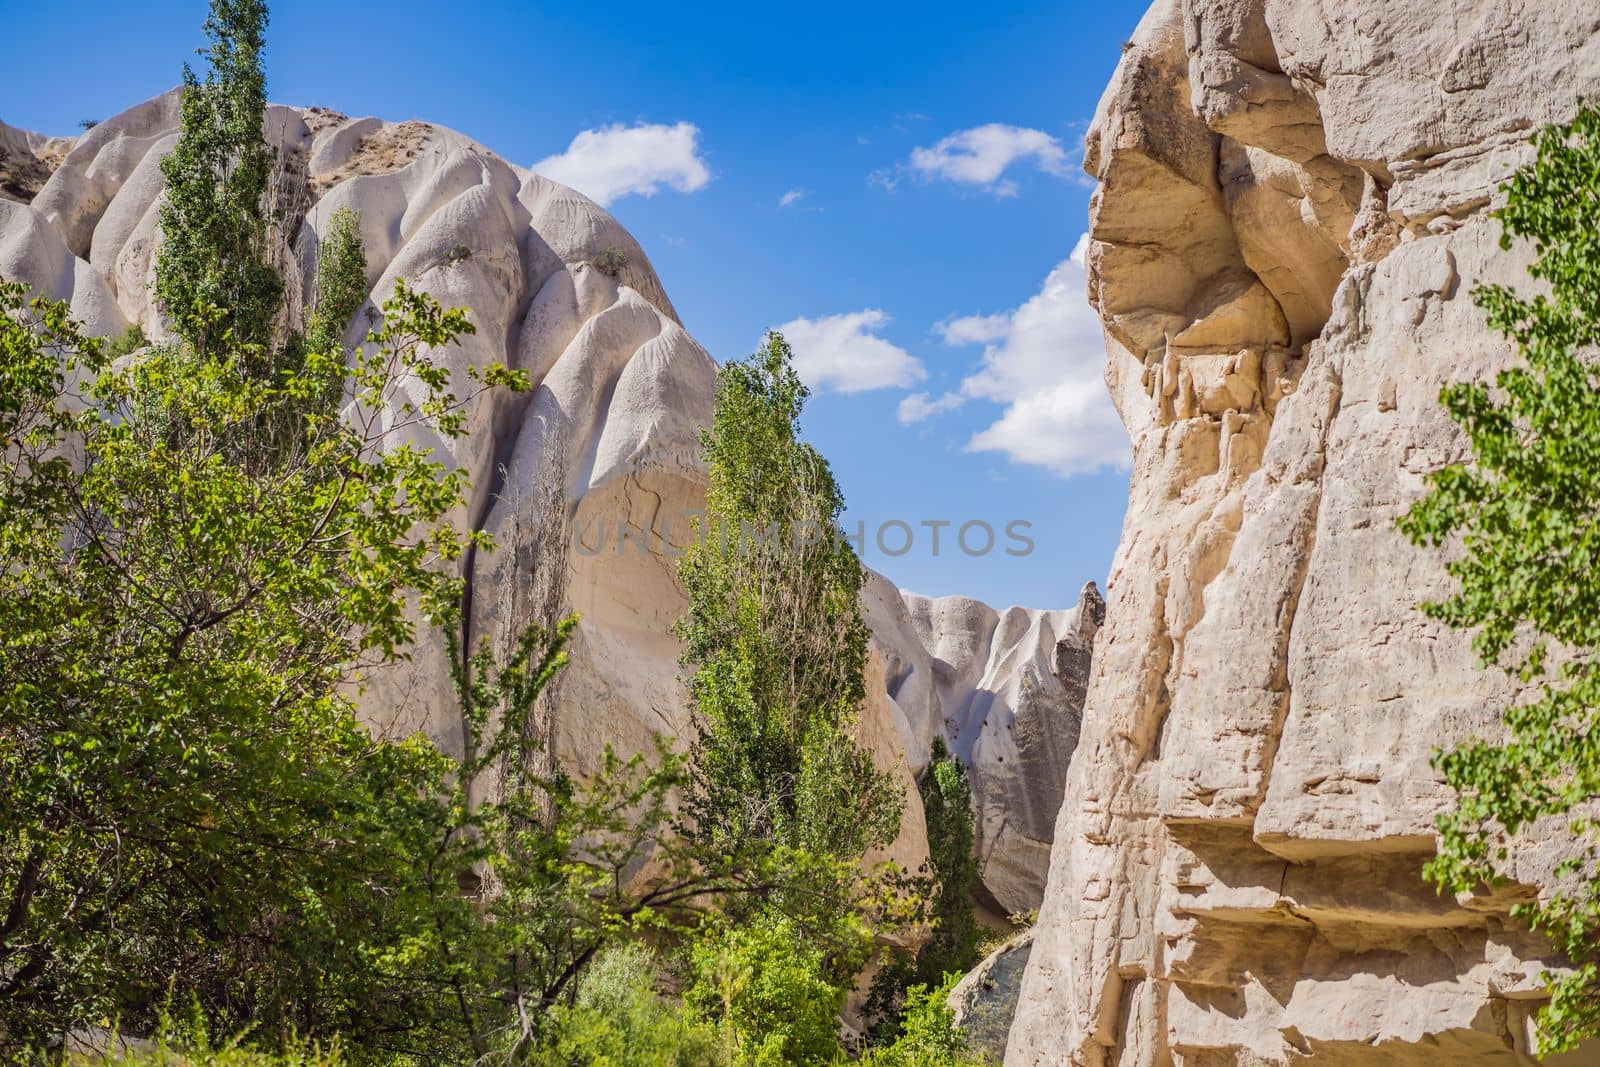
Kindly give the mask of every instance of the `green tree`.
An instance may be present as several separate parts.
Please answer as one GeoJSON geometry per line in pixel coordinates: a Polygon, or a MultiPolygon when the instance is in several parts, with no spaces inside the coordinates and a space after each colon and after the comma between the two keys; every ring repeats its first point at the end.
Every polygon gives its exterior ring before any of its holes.
{"type": "Polygon", "coordinates": [[[965,767],[959,757],[948,752],[942,738],[936,738],[928,767],[919,783],[928,833],[930,874],[934,889],[929,903],[934,921],[931,937],[918,958],[917,980],[936,984],[949,972],[966,972],[977,960],[977,929],[972,898],[978,876],[971,789],[965,767]]]}
{"type": "Polygon", "coordinates": [[[865,1067],[981,1067],[983,1060],[965,1050],[963,1031],[955,1025],[954,1013],[947,1003],[950,992],[961,976],[953,972],[936,983],[915,985],[906,991],[901,1030],[895,1041],[889,1046],[871,1050],[859,1062],[865,1067]]]}
{"type": "Polygon", "coordinates": [[[1600,885],[1592,805],[1600,784],[1600,532],[1600,299],[1600,110],[1585,105],[1571,122],[1546,129],[1536,137],[1537,159],[1508,183],[1506,204],[1494,214],[1503,225],[1502,248],[1524,240],[1535,254],[1530,273],[1546,290],[1529,297],[1498,285],[1479,286],[1472,294],[1493,328],[1513,342],[1521,360],[1488,383],[1464,382],[1444,389],[1441,402],[1470,442],[1473,462],[1446,467],[1429,477],[1429,492],[1400,519],[1400,529],[1418,544],[1437,548],[1459,541],[1463,551],[1446,566],[1459,584],[1455,594],[1422,610],[1453,627],[1475,628],[1474,647],[1481,657],[1538,686],[1536,697],[1506,710],[1503,737],[1471,740],[1434,759],[1458,797],[1457,807],[1439,819],[1439,851],[1427,873],[1442,890],[1467,891],[1504,879],[1516,849],[1536,826],[1540,835],[1564,826],[1572,855],[1539,898],[1516,906],[1516,914],[1547,934],[1577,968],[1567,976],[1550,975],[1552,999],[1540,1016],[1540,1048],[1557,1052],[1600,1032],[1600,885]]]}
{"type": "Polygon", "coordinates": [[[261,60],[267,16],[266,0],[213,0],[204,28],[211,45],[205,52],[209,68],[203,81],[185,64],[178,141],[161,162],[164,186],[158,214],[162,239],[156,258],[156,296],[178,333],[197,350],[207,353],[231,335],[236,353],[248,355],[257,374],[266,372],[266,350],[274,340],[274,325],[282,300],[282,283],[270,260],[268,191],[276,155],[263,138],[267,91],[261,60]]]}
{"type": "Polygon", "coordinates": [[[310,350],[326,353],[342,349],[347,329],[366,298],[366,257],[360,234],[360,214],[351,208],[341,207],[334,211],[328,221],[327,231],[322,240],[316,275],[312,309],[307,318],[305,344],[310,350]]]}
{"type": "MultiPolygon", "coordinates": [[[[458,534],[446,520],[466,491],[462,476],[395,439],[423,418],[447,436],[463,433],[465,405],[425,354],[471,329],[464,312],[446,310],[400,283],[368,345],[347,365],[343,354],[307,351],[305,365],[265,381],[243,372],[233,354],[156,346],[127,368],[111,369],[99,343],[80,335],[61,304],[26,300],[22,285],[0,286],[0,435],[10,444],[0,468],[0,790],[0,1054],[46,1046],[71,1029],[113,1020],[137,1033],[156,1032],[173,993],[189,998],[213,1033],[249,1032],[256,1043],[335,1037],[350,1058],[402,1055],[424,1062],[457,1062],[495,1052],[520,1061],[540,1047],[547,1019],[599,952],[644,932],[690,933],[720,900],[773,893],[789,879],[825,880],[775,854],[748,865],[703,852],[669,830],[669,798],[683,782],[682,762],[666,751],[625,760],[604,752],[600,772],[587,784],[531,774],[523,718],[561,663],[574,620],[524,630],[504,662],[459,646],[461,585],[444,565],[487,538],[458,534]],[[465,752],[450,760],[422,738],[375,740],[357,720],[347,695],[363,668],[401,657],[415,638],[415,616],[442,633],[451,653],[456,699],[465,752]],[[348,422],[307,401],[348,376],[359,413],[348,422]],[[295,449],[264,449],[254,432],[263,420],[298,420],[295,449]],[[659,878],[635,889],[628,880],[649,858],[659,878]]],[[[477,389],[526,386],[521,376],[493,366],[476,372],[477,389]]]]}
{"type": "Polygon", "coordinates": [[[852,734],[863,698],[867,632],[858,603],[865,572],[837,525],[844,501],[825,458],[799,438],[798,421],[808,392],[793,369],[791,352],[779,333],[770,333],[759,352],[720,370],[712,425],[701,434],[710,480],[700,538],[679,563],[690,606],[676,630],[684,640],[697,733],[691,759],[693,782],[684,806],[698,835],[728,852],[761,841],[852,860],[896,837],[903,798],[890,775],[879,771],[852,734]]]}
{"type": "Polygon", "coordinates": [[[924,807],[929,856],[924,873],[926,886],[923,908],[932,930],[915,955],[895,949],[874,978],[865,1011],[873,1023],[872,1037],[879,1043],[893,1041],[901,1034],[909,1007],[910,988],[937,986],[949,975],[967,972],[978,960],[978,930],[972,897],[979,878],[971,791],[965,766],[957,755],[949,753],[943,738],[936,738],[925,770],[918,783],[924,807]]]}
{"type": "MultiPolygon", "coordinates": [[[[399,656],[414,637],[414,616],[445,626],[458,610],[460,584],[440,566],[483,538],[459,535],[445,519],[463,498],[463,477],[388,435],[423,418],[448,436],[464,431],[464,405],[423,352],[471,328],[466,317],[400,285],[369,348],[353,365],[312,353],[302,371],[270,383],[241,372],[233,353],[155,347],[125,369],[108,368],[100,343],[81,336],[61,305],[25,299],[24,286],[0,283],[0,438],[9,443],[0,463],[0,705],[0,1043],[31,1042],[106,1017],[146,1026],[174,976],[201,993],[212,1016],[252,1019],[299,1004],[314,971],[334,963],[302,948],[360,943],[354,924],[366,874],[412,860],[390,829],[452,770],[423,740],[378,745],[356,721],[342,692],[364,666],[399,656]],[[348,373],[365,410],[391,410],[395,423],[345,422],[303,404],[348,373]],[[304,447],[278,457],[262,451],[252,432],[263,412],[302,410],[304,447]]],[[[503,368],[487,368],[474,388],[525,384],[503,368]]],[[[370,974],[367,964],[346,957],[345,974],[370,974]]]]}
{"type": "Polygon", "coordinates": [[[842,1056],[836,1016],[843,1007],[848,988],[828,978],[823,948],[811,942],[793,922],[770,912],[756,920],[727,926],[699,939],[690,950],[691,982],[684,994],[684,1006],[718,1028],[724,1053],[729,1062],[764,1067],[831,1064],[842,1056]]]}

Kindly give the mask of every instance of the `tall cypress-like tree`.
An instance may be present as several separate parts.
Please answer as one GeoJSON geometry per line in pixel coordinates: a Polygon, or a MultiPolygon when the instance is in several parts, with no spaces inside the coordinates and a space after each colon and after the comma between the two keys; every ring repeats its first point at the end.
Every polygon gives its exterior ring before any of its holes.
{"type": "Polygon", "coordinates": [[[966,768],[958,756],[949,753],[942,738],[935,739],[928,767],[919,785],[923,801],[929,842],[929,865],[937,888],[930,903],[937,923],[918,960],[917,980],[937,985],[947,972],[968,970],[977,960],[977,930],[972,895],[978,879],[972,796],[966,768]]]}
{"type": "Polygon", "coordinates": [[[315,278],[315,288],[311,311],[307,317],[305,344],[310,351],[326,354],[335,352],[342,346],[347,328],[366,298],[367,288],[365,277],[367,261],[359,230],[360,214],[347,206],[333,211],[324,235],[315,278]]]}
{"type": "Polygon", "coordinates": [[[267,16],[266,0],[213,0],[204,28],[211,45],[204,51],[209,68],[203,81],[185,64],[179,140],[161,163],[165,186],[159,214],[162,242],[156,261],[156,297],[179,335],[200,351],[214,350],[228,333],[241,346],[269,347],[283,290],[268,253],[269,208],[266,201],[275,155],[262,136],[266,106],[265,76],[261,62],[267,16]]]}
{"type": "Polygon", "coordinates": [[[710,477],[702,539],[685,553],[679,569],[691,603],[676,630],[686,643],[684,662],[695,669],[689,686],[696,710],[697,735],[692,755],[694,786],[684,804],[702,838],[727,849],[765,842],[850,860],[895,838],[903,799],[899,789],[854,739],[853,730],[865,693],[864,672],[868,633],[858,604],[865,573],[851,545],[838,534],[843,498],[825,458],[798,437],[798,420],[808,392],[794,371],[790,349],[780,334],[771,333],[753,357],[726,365],[720,373],[712,424],[701,436],[710,477]]]}

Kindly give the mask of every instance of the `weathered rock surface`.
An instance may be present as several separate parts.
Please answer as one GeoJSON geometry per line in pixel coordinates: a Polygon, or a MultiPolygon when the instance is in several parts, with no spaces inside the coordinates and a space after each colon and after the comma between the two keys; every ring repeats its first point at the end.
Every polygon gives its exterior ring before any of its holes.
{"type": "Polygon", "coordinates": [[[987,1063],[999,1063],[1004,1056],[1027,962],[1032,952],[1033,936],[1031,929],[1012,938],[991,952],[952,988],[945,1004],[953,1011],[955,1025],[963,1031],[963,1043],[968,1050],[979,1054],[987,1063]]]}
{"type": "MultiPolygon", "coordinates": [[[[507,163],[477,143],[443,127],[273,105],[265,133],[280,150],[288,311],[295,314],[308,298],[320,239],[335,209],[359,210],[372,300],[351,325],[348,341],[358,342],[398,277],[450,306],[470,307],[477,332],[435,356],[464,382],[465,368],[497,361],[529,372],[532,393],[480,397],[463,438],[445,441],[419,429],[412,439],[468,473],[474,492],[458,523],[492,532],[498,551],[464,561],[471,588],[470,637],[504,643],[526,622],[582,613],[569,665],[538,711],[548,749],[579,774],[594,769],[606,744],[626,753],[649,749],[652,734],[684,737],[690,728],[671,624],[685,608],[672,566],[706,490],[697,435],[711,413],[715,363],[684,329],[643,251],[609,214],[571,189],[507,163]],[[611,248],[624,254],[614,274],[593,265],[611,248]]],[[[930,599],[904,594],[875,574],[863,598],[875,631],[861,738],[899,778],[908,798],[901,836],[886,856],[915,871],[926,858],[926,832],[915,782],[938,732],[972,765],[989,902],[1002,912],[1037,908],[1067,760],[1076,741],[1088,652],[1103,606],[1095,592],[1070,611],[995,610],[965,598],[930,599]]],[[[136,323],[155,339],[166,332],[151,292],[163,155],[177,139],[178,95],[174,90],[99,124],[75,140],[57,142],[0,125],[0,150],[27,163],[30,186],[0,204],[0,273],[66,301],[91,332],[110,335],[136,323]]],[[[461,744],[441,641],[424,635],[409,665],[370,676],[361,707],[376,728],[398,734],[422,729],[447,750],[461,744]]]]}
{"type": "Polygon", "coordinates": [[[1474,282],[1526,283],[1524,253],[1501,253],[1489,209],[1496,185],[1529,156],[1526,137],[1600,89],[1600,8],[1547,1],[1492,0],[1451,8],[1387,0],[1158,0],[1140,24],[1101,102],[1087,141],[1086,166],[1101,184],[1091,204],[1089,292],[1106,325],[1109,387],[1135,444],[1131,499],[1053,848],[1049,883],[1005,1061],[1010,1065],[1529,1064],[1529,1024],[1549,950],[1509,919],[1504,901],[1439,899],[1418,875],[1433,846],[1432,819],[1451,799],[1428,760],[1433,749],[1494,728],[1512,689],[1500,674],[1479,670],[1466,638],[1424,619],[1416,604],[1449,588],[1438,558],[1411,548],[1393,521],[1422,492],[1424,474],[1461,456],[1464,444],[1435,401],[1443,383],[1490,374],[1510,358],[1468,299],[1474,282]]]}
{"type": "Polygon", "coordinates": [[[0,121],[0,198],[25,203],[33,199],[72,146],[75,138],[65,137],[52,138],[32,131],[17,129],[0,121]]]}
{"type": "Polygon", "coordinates": [[[1049,850],[1068,766],[1077,743],[1090,651],[1104,615],[1104,602],[1092,581],[1084,586],[1073,609],[1049,612],[1011,607],[1001,612],[966,597],[929,598],[896,590],[877,578],[864,596],[874,636],[874,656],[884,661],[888,695],[911,730],[904,747],[913,768],[920,774],[934,737],[941,736],[969,767],[976,814],[982,901],[996,918],[1036,910],[1042,901],[1049,850]]]}

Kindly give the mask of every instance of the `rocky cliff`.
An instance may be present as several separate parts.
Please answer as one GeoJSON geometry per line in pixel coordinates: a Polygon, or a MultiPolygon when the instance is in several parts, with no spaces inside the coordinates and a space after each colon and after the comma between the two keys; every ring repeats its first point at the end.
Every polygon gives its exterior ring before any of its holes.
{"type": "Polygon", "coordinates": [[[1491,729],[1512,692],[1505,677],[1478,669],[1465,637],[1429,623],[1415,606],[1448,588],[1440,562],[1401,539],[1393,521],[1422,491],[1424,474],[1462,456],[1462,441],[1435,401],[1443,383],[1489,375],[1510,357],[1468,299],[1476,282],[1525,283],[1525,253],[1501,253],[1490,209],[1498,183],[1529,156],[1528,135],[1600,91],[1600,7],[1547,0],[1488,0],[1442,5],[1388,0],[1157,0],[1129,42],[1088,134],[1085,165],[1100,183],[1090,208],[1089,291],[1106,327],[1108,384],[1135,446],[1130,502],[1053,849],[1049,881],[1006,1058],[1008,1065],[1529,1064],[1528,1019],[1539,1000],[1547,949],[1508,918],[1506,898],[1442,899],[1420,880],[1434,817],[1451,799],[1428,761],[1434,748],[1491,729]]]}
{"type": "MultiPolygon", "coordinates": [[[[498,550],[464,562],[470,588],[469,637],[503,643],[525,622],[581,612],[572,662],[538,710],[538,727],[564,766],[591,770],[607,743],[624,752],[648,750],[653,733],[682,738],[690,727],[670,625],[685,609],[672,565],[706,489],[697,435],[710,415],[716,365],[683,327],[642,249],[609,214],[575,191],[508,163],[457,132],[425,123],[353,119],[324,110],[273,106],[265,128],[281,159],[274,181],[290,315],[306,303],[320,238],[333,211],[346,206],[359,210],[372,300],[351,325],[348,341],[358,343],[398,277],[450,306],[468,306],[477,332],[435,356],[455,373],[495,360],[527,371],[536,387],[530,394],[485,396],[470,413],[470,432],[457,441],[415,437],[471,477],[473,497],[456,522],[493,533],[498,550]]],[[[926,858],[926,832],[914,779],[939,734],[970,763],[979,812],[985,903],[1001,914],[1038,907],[1066,765],[1076,742],[1090,647],[1104,607],[1091,585],[1071,611],[994,610],[971,599],[915,597],[873,574],[863,599],[874,633],[862,738],[905,787],[909,804],[891,856],[913,870],[926,858]]],[[[165,332],[151,293],[161,158],[176,140],[178,96],[174,90],[99,124],[77,138],[50,139],[0,124],[0,277],[26,280],[46,295],[66,300],[92,333],[113,334],[137,323],[153,339],[165,332]]],[[[447,749],[460,745],[440,640],[424,636],[410,664],[369,677],[361,706],[375,727],[395,734],[422,729],[447,749]]]]}

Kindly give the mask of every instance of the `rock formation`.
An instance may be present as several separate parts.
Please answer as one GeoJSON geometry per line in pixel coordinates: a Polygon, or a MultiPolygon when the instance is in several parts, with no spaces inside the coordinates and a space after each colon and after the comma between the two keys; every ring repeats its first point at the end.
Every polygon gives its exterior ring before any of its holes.
{"type": "Polygon", "coordinates": [[[951,989],[946,1001],[953,1014],[953,1023],[961,1030],[963,1046],[992,1063],[998,1063],[1004,1056],[1026,966],[1032,950],[1033,936],[1031,929],[1014,936],[992,951],[951,989]]]}
{"type": "MultiPolygon", "coordinates": [[[[498,550],[464,561],[470,587],[469,636],[503,644],[529,619],[552,622],[571,610],[582,613],[570,663],[537,711],[543,737],[564,766],[587,773],[608,744],[625,753],[648,750],[652,734],[684,737],[690,728],[671,625],[685,607],[672,565],[706,490],[697,434],[711,410],[715,365],[684,329],[642,249],[609,214],[575,191],[508,163],[459,133],[426,123],[352,119],[326,110],[272,106],[265,127],[282,163],[273,181],[282,223],[288,314],[308,301],[320,237],[338,207],[358,209],[372,299],[351,325],[347,341],[358,343],[398,277],[450,306],[470,307],[477,332],[435,356],[455,373],[496,360],[527,371],[536,387],[530,394],[485,396],[472,408],[467,436],[450,442],[419,431],[414,440],[468,473],[474,492],[458,523],[491,532],[498,550]]],[[[899,777],[908,799],[900,838],[887,854],[913,871],[926,859],[926,834],[915,780],[939,731],[970,764],[981,824],[986,902],[1001,914],[1038,907],[1065,767],[1076,740],[1087,656],[1103,605],[1091,587],[1073,611],[995,611],[972,600],[905,595],[875,574],[863,598],[875,631],[861,738],[899,777]]],[[[0,277],[25,280],[50,297],[66,300],[92,333],[111,334],[137,323],[153,339],[165,333],[151,290],[162,155],[176,142],[179,96],[174,90],[97,125],[72,142],[0,127],[0,166],[18,177],[0,203],[0,277]]],[[[411,663],[370,676],[360,704],[374,726],[391,734],[423,730],[447,750],[461,745],[440,639],[423,635],[411,663]]]]}
{"type": "Polygon", "coordinates": [[[904,748],[919,773],[935,736],[942,736],[969,766],[977,823],[982,899],[993,920],[1037,909],[1042,901],[1050,844],[1068,765],[1077,742],[1090,650],[1104,615],[1104,602],[1093,582],[1084,585],[1075,608],[1065,611],[1038,611],[1012,607],[1001,612],[966,597],[929,598],[895,590],[877,576],[866,592],[867,618],[874,632],[873,652],[885,665],[888,695],[912,731],[904,748]]]}
{"type": "Polygon", "coordinates": [[[1435,748],[1493,730],[1513,688],[1502,674],[1479,669],[1465,636],[1425,620],[1415,605],[1450,588],[1437,556],[1413,549],[1393,527],[1432,470],[1463,455],[1463,442],[1436,402],[1444,383],[1491,374],[1510,358],[1468,299],[1475,282],[1526,284],[1526,252],[1501,253],[1498,225],[1486,216],[1499,182],[1529,157],[1528,135],[1600,91],[1600,8],[1551,0],[1492,0],[1453,7],[1381,0],[1157,0],[1130,41],[1088,133],[1085,164],[1100,184],[1090,206],[1089,293],[1106,326],[1108,386],[1135,445],[1131,498],[1053,849],[1050,878],[1006,1059],[1008,1065],[1529,1064],[1529,1017],[1539,1002],[1549,949],[1509,919],[1506,898],[1440,899],[1419,877],[1449,793],[1428,762],[1435,748]]]}

